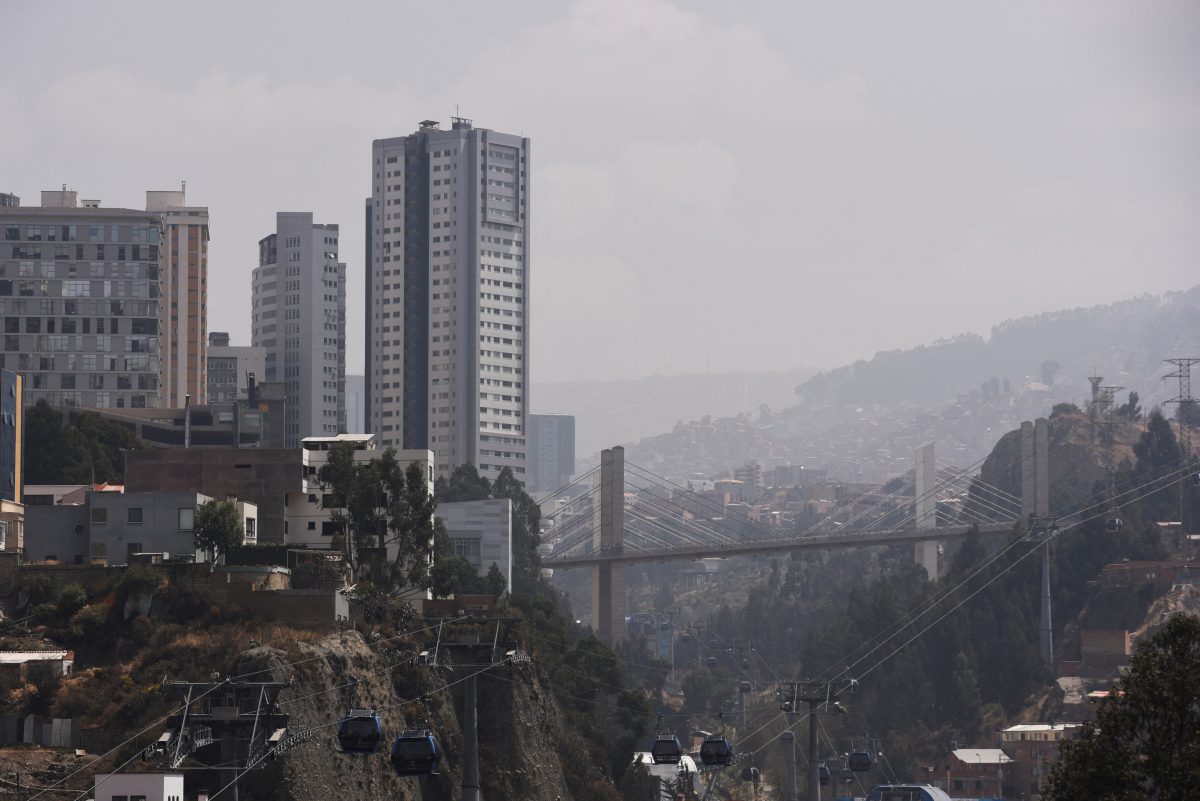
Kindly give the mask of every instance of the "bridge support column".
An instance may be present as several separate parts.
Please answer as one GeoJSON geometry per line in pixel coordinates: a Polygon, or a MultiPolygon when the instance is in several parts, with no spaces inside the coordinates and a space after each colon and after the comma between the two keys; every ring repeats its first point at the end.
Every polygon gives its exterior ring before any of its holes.
{"type": "MultiPolygon", "coordinates": [[[[937,484],[937,473],[935,447],[934,443],[929,443],[916,450],[915,475],[915,527],[919,530],[936,528],[936,495],[934,491],[937,484]]],[[[938,548],[938,540],[926,540],[915,543],[915,561],[925,569],[931,581],[940,578],[938,548]]]]}
{"type": "Polygon", "coordinates": [[[1029,516],[1044,517],[1049,515],[1048,476],[1048,419],[1040,418],[1034,422],[1026,421],[1021,424],[1021,487],[1022,517],[1028,520],[1029,516]]]}
{"type": "MultiPolygon", "coordinates": [[[[620,554],[623,549],[624,519],[624,449],[618,446],[602,452],[600,470],[597,477],[600,489],[599,502],[594,508],[593,545],[599,554],[620,554]]],[[[592,595],[593,625],[599,639],[611,647],[625,638],[626,597],[625,564],[606,562],[593,567],[592,595]]]]}
{"type": "Polygon", "coordinates": [[[1039,637],[1044,672],[1049,679],[1054,676],[1050,564],[1051,532],[1046,529],[1049,514],[1048,435],[1048,421],[1042,417],[1034,422],[1024,421],[1021,428],[1021,484],[1022,514],[1032,534],[1043,539],[1041,559],[1040,614],[1039,637]]]}

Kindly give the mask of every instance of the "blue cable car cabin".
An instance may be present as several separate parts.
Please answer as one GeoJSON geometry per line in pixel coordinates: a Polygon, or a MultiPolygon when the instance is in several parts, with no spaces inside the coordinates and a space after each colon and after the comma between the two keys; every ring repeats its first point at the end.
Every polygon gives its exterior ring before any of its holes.
{"type": "Polygon", "coordinates": [[[337,734],[340,750],[345,753],[360,754],[373,754],[379,752],[383,739],[382,719],[373,710],[359,709],[351,709],[339,721],[337,734]]]}
{"type": "Polygon", "coordinates": [[[654,764],[678,764],[682,757],[682,748],[679,740],[676,736],[669,734],[658,734],[655,739],[650,750],[652,760],[654,764]]]}
{"type": "Polygon", "coordinates": [[[706,766],[726,766],[732,763],[733,755],[733,750],[727,738],[721,735],[714,735],[706,738],[701,742],[700,753],[701,762],[706,766]]]}
{"type": "Polygon", "coordinates": [[[869,771],[872,765],[872,758],[869,752],[865,751],[855,751],[849,755],[847,764],[849,769],[854,772],[859,773],[869,771]]]}
{"type": "Polygon", "coordinates": [[[413,776],[436,775],[441,753],[433,734],[429,729],[403,730],[393,741],[390,758],[392,766],[397,775],[402,777],[413,776]]]}

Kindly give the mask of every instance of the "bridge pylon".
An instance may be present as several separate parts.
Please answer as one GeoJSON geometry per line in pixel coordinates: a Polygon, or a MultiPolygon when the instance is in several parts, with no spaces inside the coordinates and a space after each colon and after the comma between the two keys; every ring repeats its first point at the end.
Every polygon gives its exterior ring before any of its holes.
{"type": "MultiPolygon", "coordinates": [[[[936,508],[936,495],[933,491],[938,482],[935,443],[929,443],[916,450],[915,475],[915,527],[919,530],[933,529],[937,527],[936,508]]],[[[916,563],[923,567],[931,580],[940,579],[939,560],[939,542],[935,539],[917,541],[914,545],[916,563]]]]}
{"type": "MultiPolygon", "coordinates": [[[[593,545],[596,552],[603,554],[619,554],[623,552],[624,540],[624,448],[617,446],[601,452],[601,465],[595,479],[599,486],[599,502],[593,508],[593,545]]],[[[626,597],[625,564],[620,562],[606,561],[592,567],[592,604],[593,626],[599,639],[610,647],[623,640],[625,635],[626,597]]]]}

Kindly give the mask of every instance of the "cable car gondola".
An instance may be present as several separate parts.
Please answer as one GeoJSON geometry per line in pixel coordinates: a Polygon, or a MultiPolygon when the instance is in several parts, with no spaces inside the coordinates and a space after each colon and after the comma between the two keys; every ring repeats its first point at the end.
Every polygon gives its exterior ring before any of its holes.
{"type": "Polygon", "coordinates": [[[431,730],[427,728],[403,730],[393,741],[390,758],[393,769],[401,777],[413,776],[436,775],[441,752],[431,730]]]}
{"type": "Polygon", "coordinates": [[[681,761],[682,749],[679,739],[670,733],[657,735],[651,749],[652,760],[654,764],[677,764],[681,761]]]}
{"type": "Polygon", "coordinates": [[[339,721],[337,734],[340,750],[345,753],[360,754],[374,754],[380,750],[383,738],[382,721],[375,711],[367,709],[351,709],[339,721]]]}
{"type": "Polygon", "coordinates": [[[679,739],[672,733],[663,731],[662,726],[663,715],[659,714],[656,728],[656,736],[650,750],[653,764],[678,764],[682,757],[682,749],[679,739]]]}
{"type": "Polygon", "coordinates": [[[849,755],[847,764],[851,771],[858,773],[869,771],[872,765],[872,758],[869,752],[865,751],[855,751],[849,755]]]}
{"type": "Polygon", "coordinates": [[[1105,526],[1106,531],[1110,533],[1119,533],[1123,527],[1123,521],[1118,518],[1112,518],[1106,521],[1105,526]]]}
{"type": "Polygon", "coordinates": [[[726,766],[732,763],[733,757],[733,749],[727,738],[723,735],[711,735],[702,741],[700,749],[701,762],[706,766],[726,766]]]}
{"type": "Polygon", "coordinates": [[[819,781],[820,785],[828,785],[830,781],[830,773],[829,769],[825,763],[821,763],[819,766],[819,781]]]}
{"type": "Polygon", "coordinates": [[[742,781],[755,783],[759,782],[761,777],[758,767],[748,766],[742,769],[741,776],[742,781]]]}

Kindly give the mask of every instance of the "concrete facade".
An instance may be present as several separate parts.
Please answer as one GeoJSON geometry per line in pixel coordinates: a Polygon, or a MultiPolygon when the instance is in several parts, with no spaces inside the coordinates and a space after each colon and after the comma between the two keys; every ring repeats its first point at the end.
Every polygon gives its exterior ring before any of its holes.
{"type": "Polygon", "coordinates": [[[575,416],[556,414],[529,414],[528,419],[529,470],[529,483],[534,493],[551,493],[569,484],[575,471],[575,416]]]}
{"type": "Polygon", "coordinates": [[[206,401],[207,291],[209,216],[207,207],[187,206],[185,187],[178,191],[146,191],[146,210],[162,216],[163,234],[161,253],[160,360],[162,372],[162,406],[183,407],[189,399],[196,404],[206,401]]]}
{"type": "Polygon", "coordinates": [[[163,233],[163,216],[154,212],[100,207],[99,201],[78,201],[75,191],[43,191],[41,207],[0,206],[0,233],[3,237],[0,259],[0,312],[4,327],[4,346],[0,354],[0,366],[25,375],[25,404],[45,400],[53,406],[135,408],[160,406],[160,243],[163,233]]]}
{"type": "Polygon", "coordinates": [[[450,131],[427,119],[409,136],[375,140],[372,147],[372,193],[366,207],[366,430],[377,435],[380,447],[434,450],[439,475],[447,476],[455,466],[472,462],[483,476],[493,480],[507,466],[521,482],[527,480],[529,373],[529,229],[530,141],[526,138],[473,127],[472,121],[454,117],[450,131]]]}
{"type": "Polygon", "coordinates": [[[478,575],[486,577],[492,565],[496,565],[505,578],[506,588],[511,588],[512,558],[512,502],[508,499],[489,499],[485,500],[438,504],[436,513],[443,521],[451,539],[452,545],[456,554],[466,559],[475,567],[478,575]]]}
{"type": "Polygon", "coordinates": [[[160,450],[140,449],[126,454],[126,491],[131,492],[151,492],[192,491],[218,498],[233,496],[254,503],[258,508],[258,541],[262,543],[283,543],[285,538],[286,500],[288,492],[295,493],[302,485],[302,458],[299,448],[252,448],[248,449],[164,449],[160,450]]]}
{"type": "Polygon", "coordinates": [[[132,801],[136,799],[143,801],[184,801],[184,778],[182,774],[121,773],[123,774],[96,774],[94,778],[93,801],[132,801]]]}
{"type": "Polygon", "coordinates": [[[207,397],[209,402],[220,402],[247,401],[249,393],[249,380],[252,375],[257,382],[265,379],[266,350],[262,347],[230,345],[228,333],[212,331],[209,335],[207,358],[207,397]]]}
{"type": "Polygon", "coordinates": [[[297,447],[303,437],[332,435],[345,431],[345,337],[346,265],[338,261],[338,225],[314,225],[311,212],[279,212],[276,216],[276,232],[259,241],[259,263],[252,273],[252,345],[265,349],[265,375],[260,380],[284,382],[285,391],[285,447],[297,447]]]}
{"type": "MultiPolygon", "coordinates": [[[[32,506],[33,536],[25,539],[25,560],[32,562],[58,562],[66,564],[129,564],[132,554],[145,553],[165,554],[168,559],[204,561],[206,556],[194,548],[194,515],[200,505],[211,500],[208,496],[193,492],[150,492],[144,493],[88,492],[82,505],[32,506]]],[[[243,543],[254,544],[257,527],[257,508],[251,503],[236,501],[244,532],[243,543]]]]}

